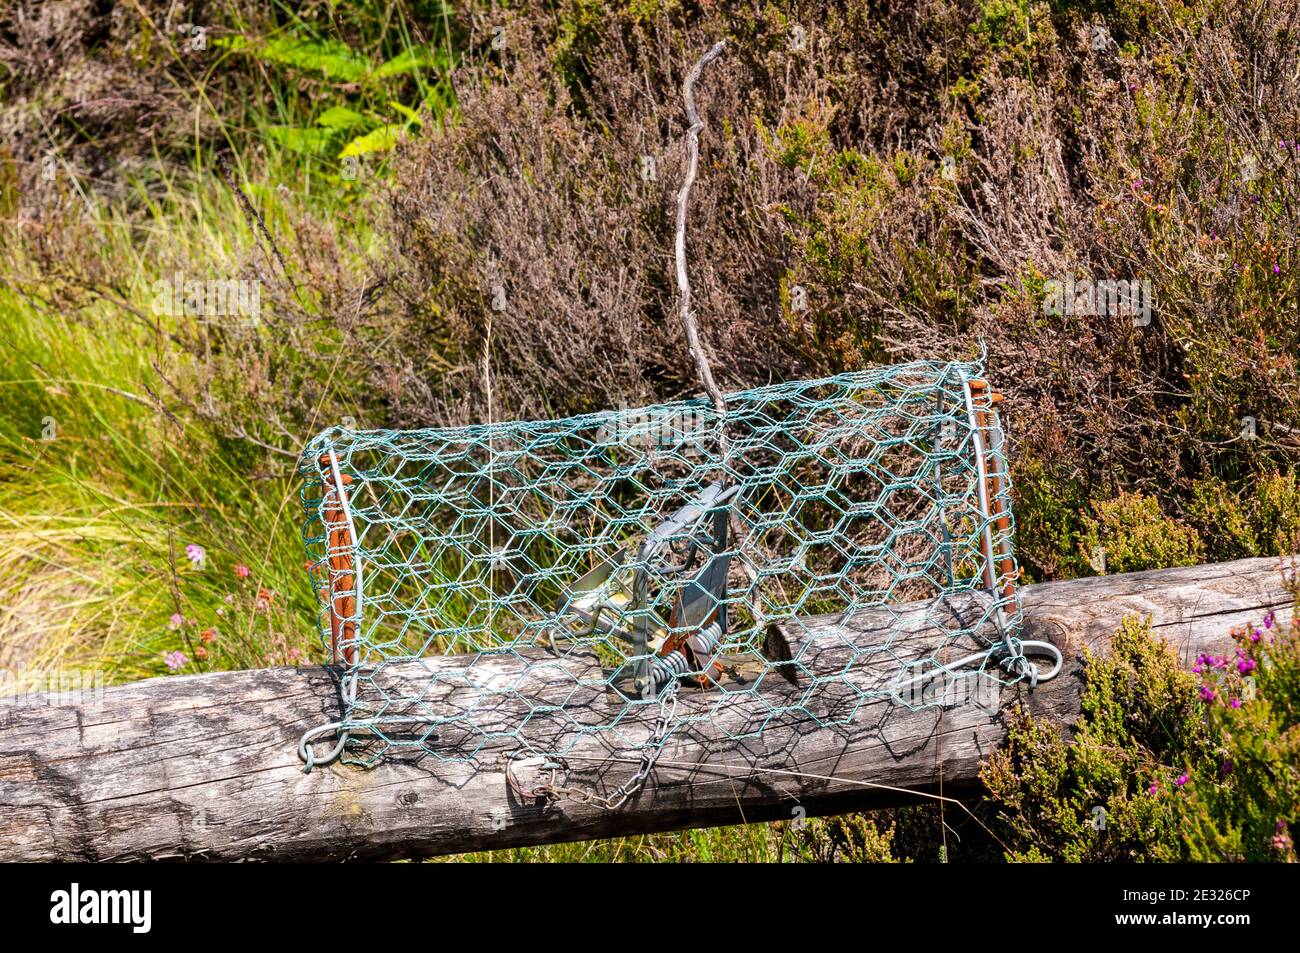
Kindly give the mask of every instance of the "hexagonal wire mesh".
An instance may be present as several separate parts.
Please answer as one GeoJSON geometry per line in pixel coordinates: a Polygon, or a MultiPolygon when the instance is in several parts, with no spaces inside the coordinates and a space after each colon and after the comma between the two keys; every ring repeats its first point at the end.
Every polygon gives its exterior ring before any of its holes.
{"type": "Polygon", "coordinates": [[[883,697],[914,708],[941,702],[959,679],[1035,676],[1021,649],[1009,488],[995,399],[982,380],[982,364],[920,362],[729,394],[724,417],[705,399],[554,420],[406,431],[327,430],[312,441],[301,460],[306,541],[324,637],[341,669],[342,720],[307,733],[300,751],[309,766],[338,755],[366,765],[398,749],[449,761],[469,761],[506,746],[544,759],[562,756],[582,739],[606,734],[610,751],[659,745],[686,721],[718,719],[734,737],[760,734],[771,720],[793,713],[829,725],[851,720],[863,704],[883,697]],[[648,738],[636,713],[680,688],[697,700],[648,738]],[[315,760],[310,741],[337,730],[336,750],[315,760]]]}

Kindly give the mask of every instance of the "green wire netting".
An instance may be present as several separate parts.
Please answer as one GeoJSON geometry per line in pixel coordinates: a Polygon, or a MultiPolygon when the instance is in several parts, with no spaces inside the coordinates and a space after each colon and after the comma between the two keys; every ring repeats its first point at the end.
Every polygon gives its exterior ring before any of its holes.
{"type": "Polygon", "coordinates": [[[980,363],[920,362],[752,389],[727,396],[723,416],[704,399],[551,420],[408,431],[331,429],[315,437],[302,456],[305,538],[324,640],[339,664],[342,718],[331,726],[344,759],[366,764],[401,753],[464,762],[507,750],[552,760],[595,738],[624,753],[660,744],[686,723],[705,721],[735,740],[758,737],[773,720],[797,716],[823,727],[850,722],[862,706],[882,700],[917,708],[941,703],[963,679],[1011,681],[1034,674],[1020,650],[1009,490],[1000,429],[980,363]],[[647,735],[645,705],[664,721],[647,735]],[[665,708],[669,694],[690,704],[665,708]]]}

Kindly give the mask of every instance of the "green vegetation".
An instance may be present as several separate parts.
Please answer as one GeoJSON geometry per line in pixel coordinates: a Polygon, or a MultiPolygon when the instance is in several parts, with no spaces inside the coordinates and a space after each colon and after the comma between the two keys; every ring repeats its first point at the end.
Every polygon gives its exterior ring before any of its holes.
{"type": "MultiPolygon", "coordinates": [[[[16,220],[3,239],[9,265],[0,292],[0,401],[0,559],[10,614],[0,626],[0,663],[32,669],[77,666],[99,669],[115,682],[180,670],[255,667],[321,657],[314,631],[315,603],[304,573],[294,461],[303,435],[357,410],[345,337],[329,320],[337,301],[301,258],[259,291],[261,314],[196,315],[161,311],[156,302],[175,280],[260,280],[256,265],[270,259],[259,227],[211,168],[215,154],[229,150],[242,184],[279,245],[325,244],[333,271],[361,275],[374,246],[375,185],[388,175],[380,153],[425,121],[403,99],[437,120],[449,113],[447,20],[416,4],[405,15],[425,15],[419,42],[412,22],[381,5],[353,7],[339,39],[322,39],[321,5],[276,8],[268,17],[227,3],[222,24],[207,24],[206,50],[192,49],[193,26],[168,35],[147,4],[107,51],[87,50],[88,60],[103,69],[113,54],[136,64],[142,80],[174,79],[170,95],[193,106],[193,137],[161,133],[149,145],[150,161],[133,162],[142,150],[109,120],[96,138],[86,127],[50,131],[62,147],[42,153],[22,140],[0,152],[5,204],[16,220]],[[80,167],[87,149],[117,150],[124,173],[104,195],[80,167]],[[298,315],[271,303],[278,286],[286,286],[298,315]],[[202,549],[202,560],[187,557],[188,546],[202,549]]],[[[13,89],[37,79],[14,71],[5,81],[13,89]]]]}
{"type": "Polygon", "coordinates": [[[1279,625],[1272,616],[1235,633],[1236,652],[1227,656],[1202,655],[1192,672],[1140,622],[1127,622],[1115,639],[1113,656],[1086,662],[1082,712],[1068,741],[1055,726],[1035,724],[1027,715],[1013,729],[1007,746],[990,760],[983,775],[996,809],[991,819],[1009,845],[1008,859],[1024,861],[1296,861],[1291,832],[1300,818],[1300,627],[1279,625]]]}
{"type": "Polygon", "coordinates": [[[1113,500],[1093,502],[1091,512],[1083,516],[1085,527],[1081,544],[1085,552],[1097,554],[1097,562],[1108,572],[1129,572],[1148,568],[1193,565],[1201,562],[1201,542],[1195,531],[1162,514],[1155,498],[1136,494],[1122,494],[1113,500]]]}

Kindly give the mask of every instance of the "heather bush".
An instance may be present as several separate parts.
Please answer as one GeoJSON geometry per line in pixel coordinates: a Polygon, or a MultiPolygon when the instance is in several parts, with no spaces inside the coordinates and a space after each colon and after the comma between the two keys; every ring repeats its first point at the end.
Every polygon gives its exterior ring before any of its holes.
{"type": "Polygon", "coordinates": [[[1202,654],[1190,672],[1145,623],[1130,617],[1115,637],[1110,656],[1085,658],[1081,712],[1069,734],[1022,713],[1011,727],[1008,744],[988,761],[982,775],[992,800],[994,817],[1010,860],[1120,861],[1148,860],[1237,861],[1296,860],[1291,831],[1300,819],[1300,624],[1282,624],[1272,612],[1259,623],[1233,631],[1233,649],[1224,655],[1202,654]]]}
{"type": "MultiPolygon", "coordinates": [[[[1276,5],[1251,15],[1244,3],[1123,3],[1108,11],[1068,3],[823,3],[615,4],[529,4],[467,13],[465,34],[484,38],[456,87],[460,123],[419,140],[403,156],[391,203],[406,318],[399,332],[410,354],[437,342],[436,406],[401,408],[414,421],[565,413],[696,392],[673,315],[672,206],[682,158],[681,76],[716,36],[731,36],[731,52],[711,67],[698,93],[707,126],[689,240],[701,326],[721,380],[737,386],[906,358],[967,356],[982,336],[1009,415],[1026,566],[1037,577],[1090,571],[1077,547],[1122,492],[1141,492],[1181,526],[1169,553],[1106,529],[1136,565],[1163,565],[1219,544],[1190,541],[1182,524],[1209,535],[1194,486],[1219,478],[1235,496],[1296,463],[1300,409],[1293,233],[1300,115],[1294,84],[1281,80],[1298,65],[1293,14],[1276,5]],[[1046,307],[1048,283],[1092,278],[1150,282],[1151,318],[1046,307]],[[1242,87],[1260,89],[1260,108],[1245,108],[1242,87]],[[486,42],[495,24],[505,28],[502,50],[486,42]]],[[[1279,552],[1276,532],[1264,532],[1247,551],[1279,552]]]]}
{"type": "Polygon", "coordinates": [[[1300,547],[1300,486],[1295,470],[1286,473],[1268,473],[1248,482],[1240,491],[1234,491],[1227,481],[1215,476],[1194,483],[1187,507],[1187,520],[1198,532],[1205,545],[1207,557],[1215,561],[1285,552],[1296,552],[1300,547]]]}
{"type": "Polygon", "coordinates": [[[1083,515],[1084,530],[1080,542],[1083,554],[1094,563],[1093,568],[1105,572],[1125,572],[1196,564],[1202,560],[1201,541],[1193,529],[1162,514],[1156,499],[1152,496],[1124,493],[1110,501],[1094,501],[1089,512],[1083,515]]]}
{"type": "Polygon", "coordinates": [[[211,23],[212,54],[197,127],[178,132],[191,110],[193,57],[177,44],[167,10],[148,3],[97,16],[0,17],[7,151],[0,156],[0,204],[44,203],[41,218],[23,222],[22,290],[52,308],[87,315],[97,301],[149,318],[135,279],[85,251],[103,236],[80,223],[77,190],[35,178],[43,145],[28,119],[59,96],[90,95],[85,115],[52,110],[54,144],[78,172],[116,182],[102,193],[143,214],[190,177],[224,195],[210,168],[213,154],[227,153],[279,247],[275,255],[234,204],[207,256],[157,242],[142,270],[213,271],[262,281],[267,331],[178,325],[159,389],[170,408],[274,460],[323,420],[396,426],[571,413],[696,393],[673,308],[672,211],[684,153],[680,85],[687,66],[720,35],[731,45],[700,84],[703,162],[691,209],[689,247],[700,326],[719,378],[729,387],[834,372],[885,361],[970,356],[982,337],[1008,416],[1025,566],[1033,579],[1088,572],[1085,515],[1131,491],[1155,498],[1162,514],[1196,529],[1206,555],[1280,552],[1297,523],[1285,495],[1266,506],[1257,488],[1300,457],[1296,233],[1300,123],[1296,14],[1281,3],[1138,0],[1110,5],[954,0],[818,0],[769,4],[540,0],[514,5],[400,3],[391,19],[365,3],[337,16],[320,3],[267,11],[231,1],[196,7],[189,19],[211,23]],[[1125,313],[1047,306],[1056,284],[1087,279],[1150,282],[1150,323],[1125,313]],[[133,85],[117,99],[75,87],[81,72],[109,81],[127,71],[133,85]],[[342,154],[372,148],[361,180],[340,180],[342,154]],[[257,131],[263,149],[239,148],[241,124],[257,131]],[[249,64],[268,82],[249,88],[249,64]]]}

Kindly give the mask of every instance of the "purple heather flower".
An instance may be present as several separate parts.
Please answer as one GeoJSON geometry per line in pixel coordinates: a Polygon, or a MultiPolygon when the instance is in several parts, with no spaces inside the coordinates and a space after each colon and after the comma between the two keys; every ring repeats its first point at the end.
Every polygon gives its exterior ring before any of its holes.
{"type": "Polygon", "coordinates": [[[187,657],[180,651],[178,650],[164,655],[164,661],[168,668],[174,671],[178,670],[186,665],[188,661],[187,657]]]}
{"type": "Polygon", "coordinates": [[[1261,640],[1262,636],[1260,630],[1256,629],[1251,636],[1251,642],[1257,643],[1261,640]]]}
{"type": "Polygon", "coordinates": [[[187,544],[185,551],[187,557],[195,568],[201,568],[206,556],[206,552],[203,547],[195,543],[187,544]]]}
{"type": "Polygon", "coordinates": [[[1202,685],[1199,692],[1201,699],[1206,702],[1209,702],[1214,700],[1217,694],[1214,689],[1207,685],[1202,685]]]}
{"type": "Polygon", "coordinates": [[[1280,274],[1280,266],[1276,262],[1273,266],[1273,272],[1275,275],[1280,274]]]}
{"type": "Polygon", "coordinates": [[[1275,614],[1274,610],[1270,610],[1263,619],[1263,624],[1265,628],[1271,629],[1276,620],[1275,614]]]}
{"type": "Polygon", "coordinates": [[[1234,709],[1240,708],[1242,703],[1241,699],[1233,697],[1229,702],[1229,706],[1234,709]]]}
{"type": "Polygon", "coordinates": [[[1239,660],[1237,667],[1240,674],[1244,674],[1255,669],[1256,667],[1256,663],[1254,659],[1242,658],[1244,659],[1239,660]]]}
{"type": "Polygon", "coordinates": [[[185,624],[185,618],[181,613],[177,612],[172,614],[169,619],[169,628],[173,630],[178,629],[185,624]]]}
{"type": "Polygon", "coordinates": [[[1148,790],[1148,793],[1153,796],[1157,794],[1159,789],[1158,782],[1153,781],[1148,790]]]}
{"type": "Polygon", "coordinates": [[[1189,774],[1184,773],[1174,780],[1175,785],[1180,788],[1184,786],[1189,781],[1189,774]]]}

